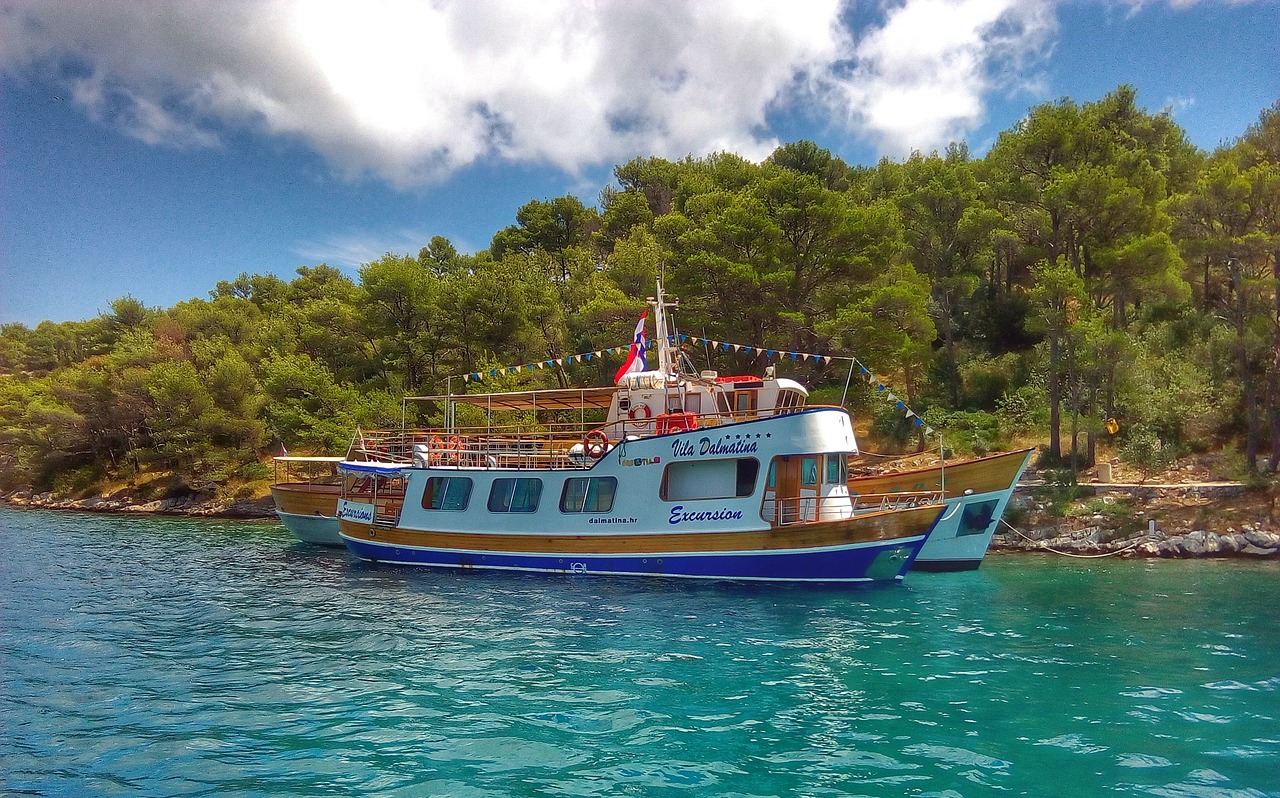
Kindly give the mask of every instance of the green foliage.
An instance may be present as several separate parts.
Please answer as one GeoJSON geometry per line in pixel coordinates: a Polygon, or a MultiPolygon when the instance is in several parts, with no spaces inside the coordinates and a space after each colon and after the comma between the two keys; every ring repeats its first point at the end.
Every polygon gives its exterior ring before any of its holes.
{"type": "Polygon", "coordinates": [[[1177,459],[1178,453],[1176,447],[1167,443],[1161,439],[1153,428],[1140,424],[1130,428],[1125,436],[1121,449],[1122,458],[1143,472],[1144,478],[1167,469],[1177,459]]]}
{"type": "MultiPolygon", "coordinates": [[[[761,164],[725,152],[681,159],[639,158],[616,167],[596,209],[571,196],[528,202],[483,251],[464,255],[446,238],[434,235],[414,254],[389,253],[361,267],[355,279],[328,265],[301,266],[291,280],[248,272],[218,283],[208,296],[158,310],[126,295],[111,302],[109,312],[85,321],[0,326],[0,487],[83,489],[92,479],[168,468],[183,491],[228,479],[257,480],[257,462],[282,443],[295,451],[342,452],[356,429],[399,425],[402,396],[460,390],[459,375],[625,344],[657,276],[680,302],[680,332],[782,350],[854,355],[960,451],[979,453],[1007,446],[1014,435],[1046,435],[1049,461],[1080,464],[1080,443],[1100,438],[1104,418],[1117,417],[1125,456],[1156,470],[1164,457],[1225,442],[1240,447],[1243,472],[1280,456],[1280,326],[1275,325],[1280,266],[1280,104],[1266,110],[1241,138],[1207,155],[1193,148],[1170,115],[1143,111],[1132,88],[1122,86],[1094,103],[1064,100],[1035,107],[980,160],[964,146],[853,168],[811,142],[784,143],[761,164]]],[[[847,398],[883,446],[907,450],[925,445],[915,424],[856,379],[847,398]]],[[[617,362],[600,359],[485,380],[485,389],[609,382],[617,362]]],[[[849,373],[839,366],[783,364],[813,389],[813,401],[838,401],[849,373]]],[[[724,371],[756,371],[761,360],[723,350],[694,360],[724,371]]]]}
{"type": "Polygon", "coordinates": [[[987,411],[959,411],[945,412],[933,411],[928,414],[929,424],[937,429],[944,430],[943,439],[948,447],[964,454],[983,455],[1009,448],[1009,440],[998,416],[987,411]]]}

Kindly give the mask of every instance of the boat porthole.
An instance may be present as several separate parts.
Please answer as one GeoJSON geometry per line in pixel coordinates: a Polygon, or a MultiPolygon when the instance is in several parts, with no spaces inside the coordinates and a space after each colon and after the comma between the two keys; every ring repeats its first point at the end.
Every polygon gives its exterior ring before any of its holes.
{"type": "Polygon", "coordinates": [[[376,531],[370,528],[369,532],[369,536],[372,538],[376,537],[376,531]]]}

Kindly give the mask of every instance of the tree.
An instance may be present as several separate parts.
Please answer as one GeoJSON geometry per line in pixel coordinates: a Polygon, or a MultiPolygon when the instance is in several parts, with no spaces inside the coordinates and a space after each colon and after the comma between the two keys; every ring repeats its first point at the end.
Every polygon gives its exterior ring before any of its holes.
{"type": "Polygon", "coordinates": [[[1069,334],[1086,302],[1086,294],[1083,280],[1068,264],[1046,260],[1033,269],[1035,284],[1031,292],[1032,306],[1035,312],[1034,325],[1045,332],[1048,351],[1048,372],[1047,377],[1050,411],[1049,456],[1057,462],[1062,459],[1061,438],[1061,416],[1062,388],[1064,381],[1069,385],[1075,384],[1073,342],[1069,334]]]}

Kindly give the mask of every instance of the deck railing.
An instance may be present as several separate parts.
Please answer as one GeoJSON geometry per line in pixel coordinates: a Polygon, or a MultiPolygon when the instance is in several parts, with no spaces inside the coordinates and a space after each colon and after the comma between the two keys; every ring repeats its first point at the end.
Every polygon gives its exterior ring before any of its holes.
{"type": "Polygon", "coordinates": [[[539,424],[518,424],[397,431],[362,431],[353,441],[347,459],[416,465],[443,465],[521,469],[585,469],[594,464],[604,452],[623,441],[691,430],[713,428],[725,424],[789,414],[803,408],[782,408],[736,412],[671,413],[650,417],[626,418],[607,423],[582,421],[539,424]]]}
{"type": "Polygon", "coordinates": [[[778,498],[767,494],[762,504],[761,512],[762,518],[778,526],[786,526],[847,518],[857,514],[880,511],[909,509],[929,505],[941,505],[944,497],[938,492],[899,493],[883,494],[784,497],[778,498]]]}

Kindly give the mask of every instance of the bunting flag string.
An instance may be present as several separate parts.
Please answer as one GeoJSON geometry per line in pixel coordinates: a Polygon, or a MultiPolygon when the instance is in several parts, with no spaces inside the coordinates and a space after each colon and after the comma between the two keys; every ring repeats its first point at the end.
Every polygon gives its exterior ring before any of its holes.
{"type": "MultiPolygon", "coordinates": [[[[860,376],[864,377],[877,394],[883,394],[888,402],[892,403],[896,410],[903,412],[905,419],[910,420],[915,427],[922,428],[926,435],[933,436],[938,433],[899,398],[869,369],[854,356],[837,356],[769,349],[679,334],[678,342],[697,344],[704,343],[713,348],[728,351],[755,353],[756,357],[763,356],[770,359],[785,358],[794,361],[807,361],[811,359],[818,364],[831,363],[837,360],[850,361],[858,367],[860,376]]],[[[670,341],[675,342],[678,336],[671,336],[670,341]]]]}
{"type": "MultiPolygon", "coordinates": [[[[680,334],[667,339],[673,343],[705,344],[724,352],[746,353],[769,359],[788,359],[794,362],[805,362],[811,360],[818,364],[831,363],[838,360],[849,361],[858,367],[859,373],[874,389],[875,393],[880,394],[918,428],[923,428],[924,434],[932,436],[938,433],[899,398],[869,369],[854,356],[839,356],[771,349],[680,334]]],[[[459,375],[464,382],[481,381],[486,377],[495,377],[503,373],[514,374],[523,371],[533,371],[568,364],[585,362],[609,354],[627,353],[629,346],[624,345],[519,365],[498,367],[487,371],[459,375]]]]}
{"type": "Polygon", "coordinates": [[[630,346],[619,346],[575,354],[559,358],[543,360],[520,365],[513,365],[497,367],[484,372],[475,372],[456,376],[461,378],[465,383],[482,381],[486,377],[496,377],[500,374],[514,374],[524,371],[531,372],[563,365],[590,361],[608,354],[626,353],[630,346]]]}

